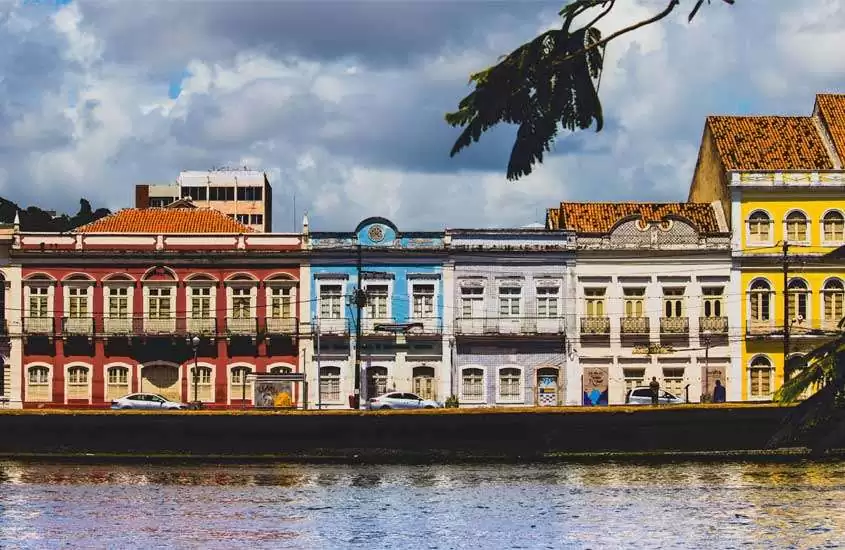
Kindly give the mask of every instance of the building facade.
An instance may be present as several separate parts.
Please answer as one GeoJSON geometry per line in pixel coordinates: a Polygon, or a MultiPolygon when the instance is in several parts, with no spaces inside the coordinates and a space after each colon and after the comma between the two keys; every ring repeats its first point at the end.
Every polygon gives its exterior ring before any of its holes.
{"type": "Polygon", "coordinates": [[[22,355],[21,322],[20,294],[21,286],[21,268],[9,257],[17,224],[17,219],[15,225],[0,228],[0,408],[21,408],[21,373],[22,355]]]}
{"type": "Polygon", "coordinates": [[[592,406],[625,403],[628,390],[647,385],[654,376],[665,391],[692,402],[707,401],[716,380],[729,386],[740,383],[732,367],[729,344],[738,329],[727,317],[732,298],[728,293],[730,278],[730,238],[720,203],[711,204],[674,203],[564,203],[548,211],[547,224],[551,229],[565,229],[577,233],[577,248],[574,279],[577,326],[573,339],[578,365],[571,385],[578,388],[581,403],[592,406]]]}
{"type": "Polygon", "coordinates": [[[845,261],[824,256],[845,242],[845,111],[845,95],[819,94],[811,116],[711,116],[706,121],[689,200],[719,201],[723,204],[732,233],[731,245],[734,268],[730,292],[741,297],[730,312],[743,325],[742,337],[733,342],[733,354],[741,365],[741,385],[728,395],[735,400],[770,400],[787,375],[784,358],[799,357],[840,330],[845,298],[845,261]]]}
{"type": "Polygon", "coordinates": [[[402,232],[389,220],[382,218],[367,218],[352,232],[305,232],[309,256],[311,340],[314,366],[309,372],[310,403],[321,408],[346,408],[350,406],[349,396],[355,394],[356,347],[360,350],[360,396],[362,405],[370,398],[390,391],[411,392],[427,399],[445,400],[449,395],[449,342],[444,330],[444,308],[451,285],[444,270],[444,232],[402,232]],[[361,340],[356,339],[358,319],[354,298],[359,287],[367,296],[360,320],[361,340]]]}
{"type": "Polygon", "coordinates": [[[574,349],[571,344],[574,321],[572,306],[573,288],[574,237],[571,232],[539,229],[452,229],[446,235],[449,253],[446,271],[454,282],[453,299],[447,302],[453,311],[446,313],[452,324],[446,328],[451,335],[454,365],[450,393],[457,396],[461,406],[556,406],[579,402],[571,384],[574,349]]]}
{"type": "MultiPolygon", "coordinates": [[[[202,401],[208,408],[245,407],[253,402],[253,374],[302,372],[304,366],[300,350],[298,314],[301,249],[300,235],[259,234],[215,210],[198,208],[124,210],[80,228],[71,234],[15,233],[10,260],[20,265],[20,294],[8,296],[22,313],[21,334],[23,348],[19,371],[11,374],[23,407],[106,407],[115,398],[134,392],[153,392],[178,401],[202,401]]],[[[296,386],[289,397],[292,406],[303,406],[303,389],[296,386]]]]}
{"type": "Polygon", "coordinates": [[[165,207],[181,199],[190,199],[195,206],[214,209],[259,232],[272,232],[272,188],[266,173],[249,170],[211,170],[207,171],[182,171],[174,184],[157,185],[143,184],[136,185],[135,208],[157,208],[165,207]]]}

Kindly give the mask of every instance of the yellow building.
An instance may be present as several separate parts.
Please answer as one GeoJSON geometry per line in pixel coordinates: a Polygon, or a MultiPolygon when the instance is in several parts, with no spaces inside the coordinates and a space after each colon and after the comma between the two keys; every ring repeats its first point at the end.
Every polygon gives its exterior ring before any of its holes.
{"type": "Polygon", "coordinates": [[[845,95],[819,94],[811,116],[715,116],[707,117],[689,197],[694,202],[722,201],[732,233],[732,257],[731,292],[741,299],[733,300],[734,310],[729,312],[732,326],[741,327],[731,334],[732,379],[743,381],[728,388],[728,400],[767,400],[780,387],[784,378],[784,354],[799,355],[829,338],[842,318],[845,299],[845,260],[822,259],[824,255],[845,243],[845,95]]]}

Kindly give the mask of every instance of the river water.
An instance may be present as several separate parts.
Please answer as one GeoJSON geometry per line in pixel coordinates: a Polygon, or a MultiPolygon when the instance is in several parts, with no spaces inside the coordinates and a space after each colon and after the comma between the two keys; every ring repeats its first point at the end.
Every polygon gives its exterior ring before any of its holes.
{"type": "Polygon", "coordinates": [[[845,462],[777,464],[729,463],[600,464],[417,466],[232,465],[82,465],[0,462],[0,548],[124,548],[283,549],[412,548],[416,549],[673,548],[845,548],[845,462]]]}

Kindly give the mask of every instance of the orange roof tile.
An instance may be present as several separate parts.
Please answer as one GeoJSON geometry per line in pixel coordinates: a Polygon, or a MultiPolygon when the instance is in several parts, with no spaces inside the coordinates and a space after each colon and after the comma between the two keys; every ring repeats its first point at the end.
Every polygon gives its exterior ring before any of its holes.
{"type": "Polygon", "coordinates": [[[717,218],[712,206],[706,203],[584,203],[562,202],[559,209],[549,209],[547,215],[547,228],[552,229],[563,229],[575,231],[579,233],[606,234],[623,218],[638,217],[647,222],[659,222],[669,217],[677,217],[688,221],[703,233],[716,233],[721,232],[717,218]]]}
{"type": "Polygon", "coordinates": [[[223,233],[234,234],[252,232],[252,229],[218,211],[206,208],[148,208],[144,209],[123,209],[115,213],[75,229],[76,233],[154,233],[158,234],[177,233],[223,233]]]}
{"type": "Polygon", "coordinates": [[[833,165],[821,136],[811,117],[783,116],[709,116],[707,121],[724,166],[726,170],[805,170],[832,169],[833,165]]]}
{"type": "Polygon", "coordinates": [[[841,160],[845,161],[845,94],[817,94],[816,101],[820,118],[825,125],[832,140],[837,153],[841,160]]]}

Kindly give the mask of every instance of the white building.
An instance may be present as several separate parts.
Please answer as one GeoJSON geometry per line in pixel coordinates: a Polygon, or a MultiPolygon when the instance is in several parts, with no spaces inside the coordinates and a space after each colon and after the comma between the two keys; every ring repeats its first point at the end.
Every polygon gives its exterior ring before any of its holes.
{"type": "Polygon", "coordinates": [[[740,327],[728,322],[729,312],[740,298],[729,294],[731,270],[730,235],[720,203],[563,203],[547,213],[547,228],[575,231],[577,235],[576,270],[576,307],[578,322],[575,345],[581,386],[580,391],[584,404],[622,404],[631,388],[648,384],[655,376],[663,389],[684,398],[692,402],[707,400],[717,379],[729,387],[741,381],[731,376],[730,342],[740,336],[740,327]]]}
{"type": "MultiPolygon", "coordinates": [[[[8,226],[0,228],[0,332],[0,408],[22,408],[22,370],[21,309],[15,305],[21,303],[21,267],[10,263],[10,250],[12,246],[15,228],[8,226]]],[[[18,226],[17,217],[14,226],[18,226]]]]}

